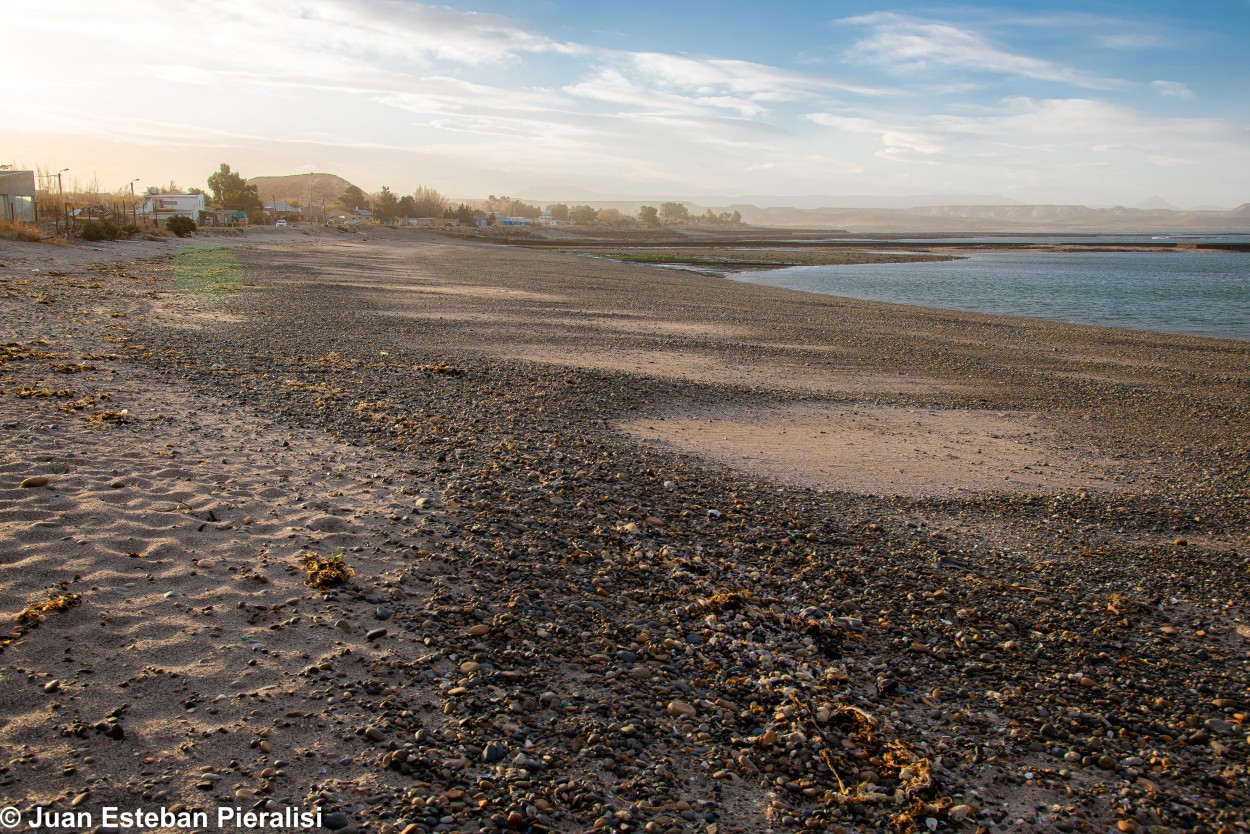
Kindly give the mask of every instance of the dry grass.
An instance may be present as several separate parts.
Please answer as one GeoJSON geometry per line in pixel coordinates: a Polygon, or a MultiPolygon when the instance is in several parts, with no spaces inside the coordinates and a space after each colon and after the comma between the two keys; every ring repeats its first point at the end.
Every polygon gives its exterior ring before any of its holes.
{"type": "Polygon", "coordinates": [[[38,242],[42,239],[42,235],[37,225],[32,223],[27,223],[5,219],[0,221],[0,238],[29,242],[38,242]]]}

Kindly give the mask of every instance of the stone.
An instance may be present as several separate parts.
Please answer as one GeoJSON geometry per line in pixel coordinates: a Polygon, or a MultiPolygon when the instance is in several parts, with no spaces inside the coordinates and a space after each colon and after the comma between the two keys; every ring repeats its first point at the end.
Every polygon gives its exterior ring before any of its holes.
{"type": "Polygon", "coordinates": [[[338,811],[323,814],[321,820],[323,827],[329,830],[335,831],[346,828],[351,822],[347,815],[338,811]]]}
{"type": "Polygon", "coordinates": [[[376,628],[367,632],[366,637],[367,641],[375,641],[387,636],[388,632],[387,628],[376,628]]]}
{"type": "Polygon", "coordinates": [[[697,711],[694,706],[686,702],[679,700],[671,700],[666,708],[668,715],[677,718],[692,718],[697,716],[697,711]]]}
{"type": "Polygon", "coordinates": [[[338,533],[346,531],[350,525],[344,520],[335,516],[325,515],[320,515],[309,520],[306,525],[308,528],[317,532],[328,533],[338,533]]]}
{"type": "Polygon", "coordinates": [[[47,486],[50,482],[50,477],[41,475],[28,477],[20,482],[20,488],[26,489],[37,488],[47,486]]]}

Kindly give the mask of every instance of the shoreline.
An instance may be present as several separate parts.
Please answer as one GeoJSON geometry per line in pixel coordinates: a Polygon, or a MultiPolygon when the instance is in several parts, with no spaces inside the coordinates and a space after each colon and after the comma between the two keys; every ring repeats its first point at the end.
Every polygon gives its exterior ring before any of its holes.
{"type": "Polygon", "coordinates": [[[28,746],[49,769],[13,757],[0,792],[22,807],[132,806],[145,794],[193,808],[224,803],[322,808],[336,831],[585,830],[792,831],[818,826],[950,830],[1104,830],[1110,826],[1245,830],[1234,800],[1246,792],[1250,627],[1246,493],[1250,345],[810,296],[698,275],[677,276],[547,252],[483,246],[420,233],[402,236],[256,235],[231,246],[244,272],[239,293],[217,301],[175,290],[167,255],[91,268],[100,251],[54,252],[52,269],[0,241],[14,341],[4,372],[4,536],[20,570],[4,570],[6,619],[60,586],[83,597],[5,647],[4,747],[28,746]],[[346,586],[308,588],[298,557],[338,550],[357,573],[346,586]],[[795,453],[798,478],[742,459],[770,442],[795,453]],[[825,460],[833,479],[813,489],[812,469],[825,460]],[[832,432],[849,455],[830,459],[832,432]],[[697,423],[720,449],[688,434],[697,423]],[[17,396],[22,388],[75,396],[17,396]]]}

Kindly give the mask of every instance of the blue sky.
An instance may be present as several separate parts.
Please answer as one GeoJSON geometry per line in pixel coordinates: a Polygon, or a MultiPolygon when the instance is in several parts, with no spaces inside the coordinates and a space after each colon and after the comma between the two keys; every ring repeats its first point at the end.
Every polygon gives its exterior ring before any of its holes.
{"type": "Polygon", "coordinates": [[[453,7],[396,0],[120,1],[45,0],[6,14],[22,33],[7,60],[19,73],[7,92],[3,163],[70,170],[79,182],[200,185],[222,160],[248,176],[324,171],[341,174],[369,191],[388,185],[400,194],[425,184],[452,196],[596,194],[643,199],[752,195],[999,195],[1023,202],[1129,206],[1157,194],[1178,208],[1250,202],[1250,1],[937,5],[788,2],[581,3],[468,0],[453,7]]]}

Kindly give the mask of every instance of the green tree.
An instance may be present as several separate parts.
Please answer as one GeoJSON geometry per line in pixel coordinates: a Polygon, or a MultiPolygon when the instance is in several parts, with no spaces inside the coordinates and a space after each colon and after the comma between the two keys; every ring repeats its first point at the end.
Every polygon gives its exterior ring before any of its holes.
{"type": "Polygon", "coordinates": [[[644,205],[639,208],[639,219],[644,223],[650,226],[658,225],[658,210],[654,207],[644,205]]]}
{"type": "Polygon", "coordinates": [[[684,204],[677,202],[664,202],[659,209],[659,215],[664,219],[670,221],[684,221],[689,219],[689,214],[688,210],[684,204]]]}
{"type": "Polygon", "coordinates": [[[546,207],[551,216],[551,219],[555,221],[569,221],[569,207],[567,204],[559,203],[550,205],[546,207]]]}
{"type": "Polygon", "coordinates": [[[389,221],[395,219],[398,215],[398,209],[399,199],[387,186],[383,186],[377,197],[375,204],[375,213],[378,220],[389,221]]]}
{"type": "Polygon", "coordinates": [[[350,211],[368,207],[370,203],[368,195],[355,185],[349,185],[338,198],[338,202],[341,207],[350,211]]]}
{"type": "Polygon", "coordinates": [[[476,212],[466,204],[461,203],[455,210],[448,208],[444,211],[442,216],[449,219],[454,219],[465,225],[472,225],[481,212],[476,212]]]}
{"type": "Polygon", "coordinates": [[[405,195],[399,199],[397,208],[400,217],[417,217],[422,216],[417,213],[416,208],[416,201],[412,195],[405,195]]]}
{"type": "Polygon", "coordinates": [[[598,216],[598,212],[594,209],[586,205],[578,205],[568,211],[568,218],[574,222],[579,223],[594,223],[598,216]]]}
{"type": "Polygon", "coordinates": [[[207,184],[213,195],[213,203],[223,209],[250,212],[262,210],[262,205],[255,186],[250,185],[237,173],[232,171],[228,164],[222,163],[218,171],[208,177],[207,184]]]}

